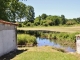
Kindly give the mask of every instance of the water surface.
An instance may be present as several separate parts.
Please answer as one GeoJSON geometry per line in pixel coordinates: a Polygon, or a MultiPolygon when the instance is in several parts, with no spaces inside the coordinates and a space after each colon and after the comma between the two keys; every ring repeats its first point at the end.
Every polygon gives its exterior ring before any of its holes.
{"type": "Polygon", "coordinates": [[[66,49],[64,50],[70,52],[75,52],[75,49],[71,49],[73,48],[69,46],[66,47],[65,45],[64,47],[58,43],[54,41],[52,41],[48,39],[44,38],[39,38],[38,36],[37,40],[37,44],[38,42],[37,46],[46,46],[46,45],[58,48],[66,49]]]}

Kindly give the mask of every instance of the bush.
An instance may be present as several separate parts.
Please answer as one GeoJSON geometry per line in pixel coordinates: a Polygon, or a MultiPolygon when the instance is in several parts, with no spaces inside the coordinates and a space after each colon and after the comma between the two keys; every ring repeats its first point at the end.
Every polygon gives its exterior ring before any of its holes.
{"type": "Polygon", "coordinates": [[[18,45],[25,45],[27,43],[26,39],[26,35],[20,34],[18,34],[17,37],[18,45]]]}
{"type": "Polygon", "coordinates": [[[18,27],[22,27],[22,23],[19,23],[18,27]]]}
{"type": "Polygon", "coordinates": [[[36,38],[37,37],[26,34],[18,34],[17,37],[18,45],[22,45],[31,44],[37,44],[36,38]]]}
{"type": "Polygon", "coordinates": [[[66,22],[66,25],[72,25],[77,24],[75,23],[77,22],[73,21],[70,20],[66,22]]]}
{"type": "Polygon", "coordinates": [[[31,22],[29,22],[25,25],[27,26],[31,26],[31,22]]]}
{"type": "Polygon", "coordinates": [[[43,23],[43,26],[48,26],[48,24],[47,23],[43,23]]]}

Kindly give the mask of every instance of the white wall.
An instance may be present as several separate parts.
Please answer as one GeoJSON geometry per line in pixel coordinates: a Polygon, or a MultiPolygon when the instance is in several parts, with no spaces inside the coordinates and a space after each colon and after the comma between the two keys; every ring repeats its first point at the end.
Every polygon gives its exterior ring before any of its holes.
{"type": "Polygon", "coordinates": [[[0,31],[0,57],[3,53],[3,48],[2,37],[2,31],[0,31]]]}
{"type": "Polygon", "coordinates": [[[80,55],[80,37],[77,37],[76,40],[76,47],[77,53],[79,53],[80,55]]]}
{"type": "Polygon", "coordinates": [[[9,30],[1,30],[0,33],[0,56],[10,52],[11,51],[17,49],[16,38],[16,34],[14,29],[12,30],[13,29],[9,30]]]}

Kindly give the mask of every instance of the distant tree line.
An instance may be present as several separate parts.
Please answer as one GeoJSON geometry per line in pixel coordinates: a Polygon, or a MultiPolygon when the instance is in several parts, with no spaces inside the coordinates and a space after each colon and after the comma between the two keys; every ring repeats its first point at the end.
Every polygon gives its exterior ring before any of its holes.
{"type": "Polygon", "coordinates": [[[19,26],[21,27],[32,26],[52,26],[65,25],[69,25],[80,24],[80,17],[71,19],[64,18],[66,17],[64,15],[58,16],[54,15],[56,16],[50,15],[48,15],[44,13],[43,14],[38,16],[35,18],[35,16],[34,7],[29,5],[27,5],[23,3],[18,0],[0,0],[0,20],[4,20],[12,22],[19,22],[19,26]]]}
{"type": "Polygon", "coordinates": [[[40,15],[34,19],[34,22],[30,22],[26,20],[19,26],[25,27],[28,26],[54,26],[65,25],[69,25],[80,24],[80,18],[76,18],[70,19],[65,18],[65,16],[63,15],[59,16],[53,15],[55,16],[51,15],[48,15],[44,13],[41,15],[40,15]]]}

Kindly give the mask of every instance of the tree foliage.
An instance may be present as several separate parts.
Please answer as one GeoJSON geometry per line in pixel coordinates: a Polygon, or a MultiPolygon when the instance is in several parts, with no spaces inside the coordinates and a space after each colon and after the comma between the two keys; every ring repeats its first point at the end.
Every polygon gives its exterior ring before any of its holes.
{"type": "Polygon", "coordinates": [[[0,3],[0,18],[1,20],[5,20],[13,22],[17,22],[15,21],[17,20],[21,22],[21,20],[25,18],[25,20],[33,21],[34,19],[35,14],[34,9],[32,6],[27,6],[27,5],[23,3],[18,1],[19,0],[1,0],[0,3]]]}
{"type": "Polygon", "coordinates": [[[51,15],[43,14],[40,16],[39,14],[39,16],[35,18],[34,22],[34,26],[53,26],[66,25],[70,25],[79,24],[80,22],[80,18],[76,18],[70,19],[65,18],[65,16],[63,15],[59,16],[53,15],[55,16],[51,15]],[[47,16],[44,18],[42,17],[47,16]],[[42,18],[43,18],[43,19],[42,20],[42,18]]]}
{"type": "Polygon", "coordinates": [[[47,16],[44,12],[41,16],[42,21],[43,20],[46,19],[47,16]]]}
{"type": "Polygon", "coordinates": [[[27,6],[27,20],[31,22],[35,21],[34,20],[35,15],[34,10],[35,9],[31,6],[27,6]]]}
{"type": "Polygon", "coordinates": [[[61,15],[62,24],[65,24],[66,22],[66,20],[64,15],[61,15]]]}
{"type": "Polygon", "coordinates": [[[9,2],[6,0],[0,0],[0,19],[4,20],[8,20],[8,17],[6,12],[8,12],[5,10],[8,10],[9,2]]]}

